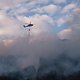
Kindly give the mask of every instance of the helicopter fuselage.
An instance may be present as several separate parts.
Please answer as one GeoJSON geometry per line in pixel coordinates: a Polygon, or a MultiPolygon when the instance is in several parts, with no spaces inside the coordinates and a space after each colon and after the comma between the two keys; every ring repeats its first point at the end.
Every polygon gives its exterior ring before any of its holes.
{"type": "Polygon", "coordinates": [[[30,26],[28,27],[33,26],[33,24],[29,24],[26,26],[30,26]]]}

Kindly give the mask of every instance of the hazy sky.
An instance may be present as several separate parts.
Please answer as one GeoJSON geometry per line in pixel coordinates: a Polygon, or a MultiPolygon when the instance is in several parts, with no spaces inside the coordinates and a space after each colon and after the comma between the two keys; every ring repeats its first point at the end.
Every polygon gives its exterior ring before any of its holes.
{"type": "Polygon", "coordinates": [[[9,70],[5,69],[10,66],[9,71],[18,69],[20,68],[24,68],[27,66],[32,65],[36,65],[36,68],[38,68],[39,62],[39,58],[41,57],[45,57],[49,59],[52,58],[54,58],[59,55],[65,51],[72,57],[78,55],[79,58],[80,54],[80,15],[80,0],[0,0],[0,57],[2,57],[0,61],[0,72],[5,72],[9,70]],[[23,24],[28,23],[31,21],[34,25],[35,26],[31,27],[31,31],[29,32],[27,28],[25,29],[23,28],[23,24]],[[13,63],[12,65],[13,66],[5,64],[8,62],[13,63]],[[6,63],[5,59],[6,60],[8,61],[6,63]],[[8,57],[9,60],[7,60],[8,57]],[[16,67],[15,65],[16,63],[16,67]],[[6,67],[3,67],[4,66],[6,67]]]}

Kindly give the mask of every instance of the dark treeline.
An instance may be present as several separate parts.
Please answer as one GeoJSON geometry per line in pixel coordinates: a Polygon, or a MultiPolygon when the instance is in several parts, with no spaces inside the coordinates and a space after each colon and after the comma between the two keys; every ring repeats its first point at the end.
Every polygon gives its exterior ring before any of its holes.
{"type": "Polygon", "coordinates": [[[72,74],[68,76],[60,75],[55,72],[52,71],[50,72],[49,73],[44,75],[40,77],[38,75],[35,77],[31,77],[33,76],[26,78],[28,77],[24,77],[18,73],[12,74],[10,74],[6,76],[4,75],[0,76],[0,80],[80,80],[80,71],[72,74]]]}

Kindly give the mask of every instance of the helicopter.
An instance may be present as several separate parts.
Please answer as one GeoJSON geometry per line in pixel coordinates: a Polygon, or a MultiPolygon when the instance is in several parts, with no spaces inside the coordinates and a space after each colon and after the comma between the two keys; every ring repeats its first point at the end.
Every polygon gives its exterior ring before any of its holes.
{"type": "MultiPolygon", "coordinates": [[[[30,20],[30,23],[27,25],[23,25],[24,28],[28,27],[32,27],[33,25],[30,20]]],[[[30,32],[30,29],[29,30],[30,32]]]]}
{"type": "Polygon", "coordinates": [[[27,25],[22,25],[25,27],[30,27],[34,25],[32,24],[30,20],[30,23],[27,25]]]}

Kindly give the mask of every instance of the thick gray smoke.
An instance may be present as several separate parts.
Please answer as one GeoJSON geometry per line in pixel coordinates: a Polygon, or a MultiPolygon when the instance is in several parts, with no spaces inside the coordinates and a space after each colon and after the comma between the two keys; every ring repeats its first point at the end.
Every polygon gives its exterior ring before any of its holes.
{"type": "MultiPolygon", "coordinates": [[[[45,34],[39,35],[37,38],[33,37],[33,38],[30,36],[26,36],[26,38],[21,38],[15,39],[15,40],[12,45],[8,47],[6,51],[4,50],[0,55],[1,57],[2,55],[1,61],[2,59],[1,65],[2,63],[1,68],[1,70],[4,70],[2,71],[0,71],[1,72],[3,72],[5,70],[9,71],[8,70],[7,68],[6,70],[6,67],[10,67],[9,70],[10,70],[11,67],[11,70],[13,69],[13,70],[25,68],[32,65],[36,67],[37,70],[39,66],[39,60],[41,57],[49,59],[52,58],[57,58],[55,57],[62,53],[63,49],[62,51],[62,45],[60,41],[56,35],[52,35],[51,37],[51,35],[47,35],[47,33],[45,34]],[[10,63],[11,65],[7,64],[9,63],[8,61],[12,62],[10,63]],[[6,66],[5,69],[3,66],[6,66]],[[13,66],[13,64],[14,64],[16,65],[13,66]]],[[[2,47],[1,48],[1,49],[5,47],[4,46],[2,47]]]]}
{"type": "MultiPolygon", "coordinates": [[[[67,36],[66,39],[60,39],[57,35],[53,35],[45,33],[42,33],[42,35],[40,35],[36,38],[31,36],[26,36],[26,38],[22,37],[24,38],[19,38],[15,39],[15,40],[11,46],[10,46],[6,49],[5,50],[4,46],[0,46],[2,48],[0,48],[2,51],[2,53],[0,55],[1,59],[0,57],[0,73],[6,73],[15,71],[23,69],[29,66],[35,66],[36,69],[38,69],[40,65],[40,58],[46,59],[46,60],[51,62],[48,62],[52,64],[53,60],[58,59],[60,55],[62,55],[66,54],[66,57],[68,54],[71,58],[75,59],[74,58],[80,57],[80,51],[79,47],[80,49],[79,39],[80,41],[79,34],[77,34],[77,32],[72,31],[69,36],[69,39],[67,39],[67,36]]],[[[59,60],[57,64],[61,65],[63,67],[67,67],[65,68],[65,72],[68,70],[66,70],[67,68],[70,69],[69,67],[70,67],[74,70],[73,68],[76,68],[72,65],[72,61],[71,64],[69,61],[61,60],[61,61],[59,60]]],[[[66,38],[64,36],[60,36],[62,37],[66,38]]],[[[77,67],[79,68],[78,65],[77,67]]]]}

